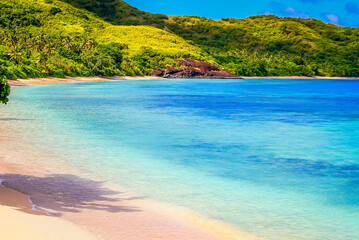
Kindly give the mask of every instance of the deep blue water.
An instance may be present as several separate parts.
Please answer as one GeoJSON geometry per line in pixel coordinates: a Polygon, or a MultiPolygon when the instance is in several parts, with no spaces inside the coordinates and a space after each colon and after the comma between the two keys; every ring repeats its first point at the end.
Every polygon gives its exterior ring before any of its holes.
{"type": "Polygon", "coordinates": [[[142,81],[124,81],[89,83],[78,83],[23,87],[14,90],[10,104],[6,107],[1,107],[4,116],[27,119],[28,136],[34,144],[47,146],[48,151],[62,156],[64,160],[79,168],[125,186],[142,195],[188,207],[206,215],[238,226],[243,229],[271,239],[332,239],[359,240],[359,81],[349,80],[146,80],[142,81]]]}

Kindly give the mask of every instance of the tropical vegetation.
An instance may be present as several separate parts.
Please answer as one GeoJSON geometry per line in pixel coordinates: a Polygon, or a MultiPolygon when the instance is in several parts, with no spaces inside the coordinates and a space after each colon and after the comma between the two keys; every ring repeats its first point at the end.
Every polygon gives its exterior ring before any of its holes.
{"type": "Polygon", "coordinates": [[[0,103],[4,103],[5,104],[9,101],[8,97],[10,94],[10,87],[8,83],[4,78],[0,78],[0,103]]]}
{"type": "Polygon", "coordinates": [[[238,75],[251,76],[289,76],[293,75],[304,76],[338,76],[355,77],[359,76],[359,55],[358,51],[359,41],[359,28],[341,27],[313,19],[287,18],[281,18],[271,15],[255,16],[244,19],[223,19],[218,21],[202,17],[188,16],[177,16],[171,17],[160,14],[152,14],[137,9],[120,0],[61,0],[79,8],[83,8],[95,13],[98,17],[117,25],[148,25],[158,27],[183,38],[188,42],[198,47],[212,58],[214,58],[216,64],[238,75]]]}
{"type": "Polygon", "coordinates": [[[102,75],[106,76],[123,75],[142,75],[151,73],[150,67],[156,68],[165,66],[167,64],[174,64],[174,58],[188,57],[211,61],[211,57],[199,48],[189,43],[176,35],[151,26],[121,26],[113,25],[101,19],[88,11],[76,8],[66,3],[55,0],[3,0],[0,4],[0,75],[8,79],[42,77],[51,76],[55,77],[76,76],[87,76],[102,75]],[[150,64],[144,63],[141,59],[150,55],[158,62],[150,64]]]}
{"type": "Polygon", "coordinates": [[[271,15],[255,16],[244,19],[223,19],[219,21],[196,17],[171,17],[166,26],[172,32],[195,44],[216,59],[217,63],[238,75],[253,76],[312,76],[316,75],[323,76],[338,76],[355,77],[359,76],[359,28],[340,27],[332,24],[327,24],[315,19],[281,18],[271,15]]]}
{"type": "Polygon", "coordinates": [[[169,66],[179,66],[174,59],[183,58],[190,58],[212,63],[238,75],[249,76],[289,76],[293,75],[304,76],[359,76],[359,28],[341,27],[312,19],[282,18],[270,15],[249,17],[245,19],[231,19],[213,20],[202,17],[180,16],[169,17],[162,14],[151,14],[137,9],[120,0],[2,0],[0,4],[0,77],[9,79],[53,76],[53,77],[102,75],[106,76],[123,75],[148,75],[157,69],[169,66]]]}

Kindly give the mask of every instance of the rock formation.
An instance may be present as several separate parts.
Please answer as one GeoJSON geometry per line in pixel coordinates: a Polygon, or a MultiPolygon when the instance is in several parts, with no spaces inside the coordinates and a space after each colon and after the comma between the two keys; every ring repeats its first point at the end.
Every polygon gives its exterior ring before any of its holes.
{"type": "Polygon", "coordinates": [[[199,78],[222,79],[239,79],[242,78],[234,74],[228,72],[212,64],[201,61],[185,58],[187,59],[180,59],[174,60],[179,64],[179,68],[169,66],[164,69],[159,69],[154,71],[152,75],[153,76],[168,78],[199,78]]]}

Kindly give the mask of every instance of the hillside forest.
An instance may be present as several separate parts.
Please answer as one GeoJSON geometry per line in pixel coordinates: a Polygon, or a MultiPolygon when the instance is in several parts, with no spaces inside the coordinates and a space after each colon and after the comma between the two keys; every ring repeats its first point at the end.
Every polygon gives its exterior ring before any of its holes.
{"type": "MultiPolygon", "coordinates": [[[[2,0],[0,4],[0,79],[33,78],[37,77],[94,76],[138,76],[151,75],[153,71],[167,66],[178,67],[177,59],[189,58],[210,63],[240,76],[324,76],[359,77],[359,29],[328,24],[315,19],[281,18],[271,15],[255,16],[243,19],[230,19],[214,20],[202,17],[188,16],[169,16],[141,11],[120,0],[2,0]]],[[[2,79],[1,97],[7,91],[2,79]]]]}

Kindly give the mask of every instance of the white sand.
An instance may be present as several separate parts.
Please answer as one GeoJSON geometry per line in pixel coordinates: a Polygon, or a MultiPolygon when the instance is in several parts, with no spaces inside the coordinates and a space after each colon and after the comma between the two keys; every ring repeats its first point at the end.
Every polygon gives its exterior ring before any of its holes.
{"type": "Polygon", "coordinates": [[[20,193],[10,189],[0,186],[0,239],[3,240],[56,240],[94,240],[98,238],[84,229],[76,225],[62,219],[55,217],[48,216],[44,213],[33,210],[31,205],[26,195],[20,193]]]}

